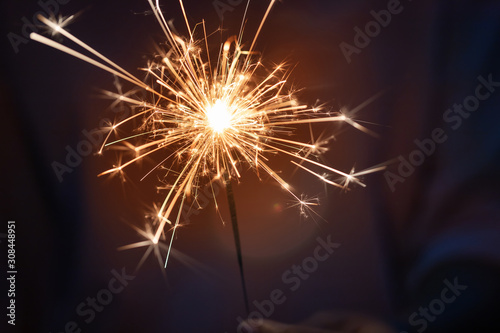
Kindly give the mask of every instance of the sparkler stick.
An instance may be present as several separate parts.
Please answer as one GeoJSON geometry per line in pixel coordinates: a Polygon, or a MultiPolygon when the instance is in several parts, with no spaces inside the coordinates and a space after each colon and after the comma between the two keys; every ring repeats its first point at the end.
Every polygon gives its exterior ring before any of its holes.
{"type": "Polygon", "coordinates": [[[244,272],[242,256],[241,245],[238,226],[237,217],[236,207],[232,185],[230,177],[227,172],[223,172],[224,180],[226,187],[226,192],[227,196],[228,204],[230,211],[232,225],[235,244],[239,269],[240,276],[244,298],[246,313],[249,314],[249,305],[245,279],[244,272]]]}

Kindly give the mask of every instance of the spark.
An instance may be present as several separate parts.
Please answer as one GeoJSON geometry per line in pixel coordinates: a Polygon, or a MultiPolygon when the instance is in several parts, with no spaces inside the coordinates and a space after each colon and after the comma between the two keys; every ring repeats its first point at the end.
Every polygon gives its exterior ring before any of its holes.
{"type": "Polygon", "coordinates": [[[59,36],[61,30],[68,26],[68,25],[74,21],[79,14],[72,15],[70,16],[64,17],[60,15],[57,17],[52,13],[51,12],[50,19],[54,24],[52,27],[44,26],[41,27],[43,31],[47,32],[48,33],[53,37],[58,37],[58,34],[59,36]]]}
{"type": "MultiPolygon", "coordinates": [[[[210,275],[216,276],[219,274],[213,270],[213,269],[176,249],[172,248],[163,242],[159,241],[155,242],[153,228],[150,222],[142,228],[132,225],[131,226],[143,240],[137,242],[125,245],[118,248],[119,251],[145,248],[145,250],[135,269],[134,273],[137,273],[152,253],[161,267],[163,265],[163,257],[170,251],[171,256],[195,272],[203,276],[210,275]]],[[[162,274],[166,278],[165,270],[161,270],[162,274]]],[[[146,216],[148,221],[150,216],[146,216]]]]}
{"type": "Polygon", "coordinates": [[[170,238],[165,263],[167,263],[176,231],[182,225],[181,212],[186,201],[196,198],[198,189],[201,185],[221,180],[226,177],[240,181],[243,167],[251,168],[258,174],[267,174],[297,201],[302,215],[308,215],[319,202],[296,193],[293,188],[268,162],[270,156],[282,156],[299,168],[315,176],[323,183],[342,188],[354,183],[364,186],[358,176],[380,170],[383,166],[358,172],[345,173],[317,160],[325,151],[332,137],[311,138],[311,143],[292,138],[299,126],[307,125],[312,133],[312,125],[319,123],[346,123],[361,131],[374,135],[372,131],[358,123],[346,112],[326,112],[323,105],[310,107],[299,102],[287,81],[290,73],[284,63],[271,69],[267,68],[255,48],[265,22],[276,0],[270,2],[248,49],[244,50],[242,25],[239,35],[230,38],[218,46],[217,62],[212,60],[204,21],[191,27],[184,8],[183,1],[179,0],[188,33],[188,39],[178,35],[165,19],[158,1],[147,0],[165,36],[166,45],[143,70],[147,77],[141,80],[67,31],[62,23],[39,16],[43,23],[81,48],[80,52],[35,33],[30,34],[31,38],[75,57],[104,70],[133,85],[132,92],[141,90],[149,95],[149,100],[140,100],[131,93],[108,93],[118,103],[128,103],[134,112],[130,117],[112,125],[99,152],[114,145],[132,152],[131,158],[100,174],[123,174],[128,166],[149,157],[156,157],[158,162],[144,177],[155,171],[163,172],[163,183],[166,194],[156,213],[155,229],[142,234],[148,240],[128,246],[151,246],[152,252],[170,232],[170,238]],[[134,133],[121,138],[118,129],[134,121],[140,122],[134,133]],[[331,181],[334,175],[341,178],[337,181],[331,181]]]}
{"type": "Polygon", "coordinates": [[[306,219],[312,218],[316,222],[315,216],[319,218],[324,220],[315,210],[314,208],[320,206],[320,201],[318,196],[310,197],[304,194],[300,194],[300,199],[293,200],[287,208],[293,208],[297,207],[299,209],[300,217],[306,219]]]}

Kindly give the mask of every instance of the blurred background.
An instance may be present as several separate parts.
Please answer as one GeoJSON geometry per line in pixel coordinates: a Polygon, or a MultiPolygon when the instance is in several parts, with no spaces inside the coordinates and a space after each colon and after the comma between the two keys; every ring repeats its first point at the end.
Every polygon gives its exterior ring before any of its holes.
{"type": "MultiPolygon", "coordinates": [[[[321,311],[367,315],[391,325],[396,332],[498,332],[500,237],[499,217],[500,115],[500,65],[500,5],[498,1],[354,1],[284,0],[273,7],[257,45],[268,68],[284,60],[294,69],[290,80],[300,100],[307,104],[326,103],[332,111],[353,109],[370,100],[354,117],[379,135],[378,139],[347,126],[329,125],[314,126],[315,137],[336,135],[324,157],[327,164],[349,173],[392,160],[388,170],[363,177],[367,187],[353,186],[349,192],[327,187],[304,172],[296,172],[286,158],[276,157],[270,161],[300,194],[320,199],[319,215],[304,219],[288,197],[271,179],[260,179],[244,167],[242,181],[234,186],[251,313],[277,321],[295,324],[321,311]],[[422,150],[416,143],[433,137],[433,131],[441,128],[446,138],[407,175],[401,173],[414,150],[422,150]],[[335,251],[308,272],[293,270],[315,255],[319,239],[339,244],[335,251]],[[444,281],[466,286],[453,301],[443,302],[444,281]],[[485,97],[472,112],[456,110],[469,96],[477,96],[477,86],[485,97]],[[270,311],[259,309],[277,288],[284,296],[270,311]],[[394,13],[370,33],[370,22],[391,9],[394,13]],[[428,317],[419,309],[430,308],[428,317]]],[[[0,24],[3,30],[0,75],[2,164],[1,233],[6,233],[7,220],[16,220],[17,278],[17,312],[15,332],[246,332],[240,321],[246,317],[224,188],[217,194],[221,217],[212,203],[188,216],[191,223],[180,229],[174,242],[176,254],[165,271],[151,254],[138,271],[134,271],[148,248],[119,251],[118,247],[144,240],[134,227],[144,230],[148,214],[163,197],[156,190],[156,175],[140,183],[148,164],[131,167],[126,179],[96,176],[116,164],[118,156],[113,150],[97,157],[98,144],[72,160],[71,153],[88,147],[89,133],[101,127],[106,120],[115,121],[132,111],[103,97],[102,90],[118,90],[114,76],[60,52],[25,38],[23,32],[35,30],[43,34],[43,27],[32,26],[34,13],[46,10],[43,1],[2,2],[0,24]],[[98,296],[108,304],[92,308],[89,302],[98,296]],[[124,288],[110,294],[112,280],[121,282],[124,288]],[[56,173],[59,163],[69,168],[56,173]]],[[[79,14],[68,27],[69,31],[141,79],[141,69],[155,53],[155,44],[163,42],[162,33],[145,0],[72,0],[57,2],[56,15],[79,14]]],[[[184,1],[191,26],[205,19],[209,33],[223,27],[211,37],[214,45],[238,33],[246,1],[184,1]]],[[[251,1],[244,36],[248,47],[268,5],[268,1],[251,1]]],[[[178,1],[164,0],[161,8],[183,36],[187,34],[178,1]]],[[[298,135],[307,141],[310,128],[300,126],[298,135]]],[[[6,258],[6,241],[0,243],[6,258]]],[[[122,82],[124,92],[133,87],[122,82]]],[[[344,327],[331,332],[349,332],[344,327]]],[[[8,299],[1,297],[3,310],[8,299]]]]}

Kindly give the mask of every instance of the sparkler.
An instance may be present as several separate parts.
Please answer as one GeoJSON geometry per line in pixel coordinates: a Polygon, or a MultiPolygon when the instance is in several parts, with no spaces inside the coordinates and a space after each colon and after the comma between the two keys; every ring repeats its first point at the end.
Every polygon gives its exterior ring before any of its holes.
{"type": "Polygon", "coordinates": [[[129,104],[136,110],[132,116],[112,126],[99,152],[110,146],[123,145],[129,148],[134,157],[99,175],[121,173],[128,166],[147,157],[156,156],[159,163],[145,175],[161,168],[166,170],[164,177],[169,191],[157,212],[157,226],[146,245],[156,244],[170,233],[170,242],[165,260],[167,265],[176,231],[183,224],[181,210],[186,201],[196,196],[201,185],[218,181],[225,181],[246,304],[248,308],[235,206],[231,182],[240,179],[242,165],[250,166],[258,175],[267,174],[294,198],[303,212],[311,210],[318,201],[304,199],[270,166],[268,156],[277,154],[286,157],[298,168],[315,176],[324,183],[344,189],[352,182],[363,186],[359,176],[385,168],[380,166],[362,171],[346,173],[319,162],[317,157],[325,151],[330,139],[319,139],[315,142],[305,142],[291,138],[296,127],[318,123],[344,122],[368,133],[370,131],[343,112],[330,113],[322,107],[310,107],[299,103],[286,82],[290,73],[282,63],[269,70],[262,64],[260,54],[254,51],[259,35],[276,0],[271,0],[248,49],[242,41],[249,0],[245,12],[239,34],[218,45],[217,62],[212,59],[204,21],[191,27],[182,0],[179,0],[188,33],[187,39],[178,35],[166,21],[157,1],[147,0],[165,36],[167,46],[143,69],[148,78],[142,81],[64,29],[63,25],[39,15],[39,19],[53,31],[62,35],[82,48],[88,55],[82,53],[35,33],[31,33],[31,38],[96,66],[132,84],[150,95],[150,100],[135,99],[132,94],[106,93],[112,97],[129,104]],[[134,121],[141,123],[134,133],[125,137],[118,137],[117,128],[134,121]],[[341,180],[333,181],[331,175],[335,175],[341,180]]]}

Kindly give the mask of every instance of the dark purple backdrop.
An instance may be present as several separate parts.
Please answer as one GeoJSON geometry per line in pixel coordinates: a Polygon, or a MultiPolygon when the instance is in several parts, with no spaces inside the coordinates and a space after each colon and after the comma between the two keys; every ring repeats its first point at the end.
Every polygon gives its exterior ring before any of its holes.
{"type": "MultiPolygon", "coordinates": [[[[367,188],[355,187],[347,193],[331,188],[325,193],[323,185],[279,159],[273,162],[299,191],[323,197],[319,211],[326,221],[301,220],[296,209],[280,210],[290,199],[269,180],[260,183],[250,170],[235,188],[249,297],[261,304],[275,288],[283,291],[287,301],[275,307],[270,319],[295,323],[319,311],[332,309],[370,314],[415,332],[407,317],[440,295],[443,279],[460,279],[469,289],[427,328],[427,332],[497,331],[494,315],[498,309],[499,223],[498,169],[500,165],[499,92],[495,92],[454,131],[442,118],[445,111],[474,93],[480,76],[500,81],[498,1],[401,1],[402,11],[347,63],[339,45],[343,42],[354,45],[355,29],[374,19],[370,11],[386,10],[388,1],[308,1],[286,0],[275,5],[257,45],[270,65],[285,60],[295,67],[291,80],[296,87],[307,87],[299,96],[305,103],[328,102],[332,109],[355,107],[380,92],[381,96],[357,114],[358,118],[376,124],[368,126],[381,136],[377,139],[348,127],[324,126],[316,130],[338,134],[325,157],[329,164],[348,172],[354,164],[358,170],[402,156],[407,158],[417,147],[413,140],[429,138],[435,128],[444,128],[449,138],[392,192],[382,172],[365,177],[367,188]],[[340,243],[340,247],[292,292],[282,274],[314,253],[318,237],[340,243]]],[[[198,262],[191,267],[174,258],[166,271],[167,280],[151,256],[130,283],[88,323],[77,312],[78,305],[107,288],[114,271],[132,274],[144,250],[117,251],[118,247],[141,240],[129,224],[143,226],[145,208],[162,199],[152,187],[154,182],[138,182],[145,169],[134,168],[127,183],[95,176],[115,163],[113,151],[102,156],[88,156],[59,182],[50,164],[64,161],[68,150],[86,139],[82,131],[98,128],[100,119],[120,116],[109,109],[111,102],[100,98],[100,89],[114,90],[112,75],[33,41],[20,45],[16,54],[6,34],[21,32],[24,16],[30,20],[41,7],[34,2],[20,1],[1,4],[2,40],[0,83],[2,163],[2,221],[16,219],[18,261],[17,332],[63,332],[68,322],[74,321],[83,332],[237,332],[238,317],[245,317],[231,228],[221,222],[212,205],[192,217],[190,226],[180,229],[173,247],[198,262]]],[[[148,10],[147,1],[91,1],[73,0],[59,8],[64,15],[82,12],[69,31],[136,75],[154,52],[154,42],[161,42],[161,31],[153,16],[140,14],[148,10]]],[[[184,1],[192,24],[206,19],[208,31],[215,31],[221,22],[211,1],[184,1]]],[[[265,10],[268,1],[251,3],[245,38],[249,41],[265,10]]],[[[172,18],[182,34],[185,30],[176,0],[161,1],[167,18],[172,18]]],[[[245,4],[224,13],[224,27],[236,34],[245,4]]],[[[224,217],[229,219],[223,190],[217,197],[224,217]]],[[[397,175],[399,160],[389,170],[397,175]]]]}

